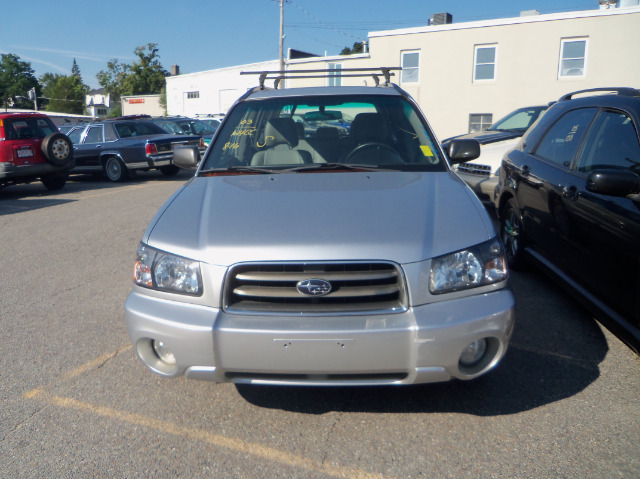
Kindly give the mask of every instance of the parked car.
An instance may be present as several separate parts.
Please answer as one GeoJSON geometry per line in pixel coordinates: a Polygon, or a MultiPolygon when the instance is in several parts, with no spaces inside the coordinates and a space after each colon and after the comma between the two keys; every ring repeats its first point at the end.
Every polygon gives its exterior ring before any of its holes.
{"type": "Polygon", "coordinates": [[[499,170],[504,154],[515,147],[520,139],[531,125],[545,112],[549,105],[540,105],[516,109],[495,123],[485,130],[480,131],[449,138],[443,141],[445,148],[452,139],[475,139],[481,144],[481,153],[478,159],[459,164],[454,168],[458,174],[474,191],[483,201],[489,201],[492,205],[495,198],[495,191],[498,181],[499,170]]]}
{"type": "MultiPolygon", "coordinates": [[[[173,195],[148,226],[137,253],[133,289],[125,304],[125,319],[137,355],[152,371],[168,377],[181,376],[219,382],[301,385],[386,385],[474,379],[495,367],[506,352],[514,323],[514,304],[502,245],[489,215],[462,180],[453,173],[425,118],[411,96],[395,85],[375,87],[329,87],[249,90],[231,109],[201,162],[197,147],[178,148],[173,156],[176,165],[197,169],[195,176],[173,195]],[[298,108],[362,111],[353,119],[347,139],[328,134],[302,140],[293,118],[298,108]]],[[[479,146],[475,140],[452,141],[447,154],[455,162],[478,156],[479,146]]]]}
{"type": "Polygon", "coordinates": [[[147,118],[121,117],[87,125],[81,135],[80,141],[73,146],[76,163],[73,173],[105,174],[110,181],[116,182],[125,181],[134,171],[147,171],[158,168],[164,175],[171,176],[177,174],[179,169],[172,161],[173,150],[179,146],[191,146],[204,149],[205,145],[201,137],[190,135],[171,135],[147,118]]]}
{"type": "Polygon", "coordinates": [[[211,118],[213,117],[198,117],[197,119],[201,121],[202,121],[210,126],[215,130],[213,131],[217,130],[221,123],[223,118],[221,117],[211,118]]]}
{"type": "Polygon", "coordinates": [[[181,117],[163,117],[161,118],[153,118],[152,121],[169,133],[177,135],[197,135],[203,138],[205,145],[208,146],[216,130],[206,122],[196,119],[181,117]]]}
{"type": "Polygon", "coordinates": [[[74,144],[80,143],[81,136],[87,126],[86,122],[85,124],[71,125],[66,125],[58,129],[66,135],[71,141],[74,144]]]}
{"type": "Polygon", "coordinates": [[[579,298],[602,323],[640,354],[640,146],[638,136],[640,129],[640,91],[628,88],[602,88],[571,93],[562,97],[524,137],[522,143],[504,158],[500,175],[499,192],[496,205],[500,220],[501,235],[506,248],[509,264],[515,268],[521,266],[526,257],[533,260],[579,298]]]}
{"type": "Polygon", "coordinates": [[[72,145],[68,137],[59,131],[47,114],[35,113],[0,113],[0,187],[22,183],[27,183],[40,180],[48,190],[60,190],[66,183],[69,170],[74,166],[72,145]]]}

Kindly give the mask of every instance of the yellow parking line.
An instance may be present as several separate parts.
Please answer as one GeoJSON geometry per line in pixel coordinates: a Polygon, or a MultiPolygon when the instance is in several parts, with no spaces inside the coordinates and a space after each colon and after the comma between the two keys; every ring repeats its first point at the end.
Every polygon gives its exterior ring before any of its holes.
{"type": "MultiPolygon", "coordinates": [[[[62,397],[49,394],[43,386],[32,390],[24,394],[24,398],[43,400],[59,407],[71,409],[121,421],[136,425],[151,428],[169,434],[203,442],[240,453],[246,454],[285,465],[305,469],[339,478],[370,479],[391,479],[386,476],[357,469],[326,464],[320,464],[310,459],[302,457],[270,447],[212,433],[201,429],[184,427],[138,414],[130,413],[107,407],[95,405],[70,398],[62,397]]],[[[90,361],[64,375],[65,380],[69,380],[98,366],[118,354],[131,348],[127,346],[90,361]]]]}
{"type": "Polygon", "coordinates": [[[64,381],[69,380],[74,378],[89,370],[93,369],[119,354],[125,351],[132,349],[132,345],[127,345],[116,350],[105,354],[88,362],[69,372],[64,375],[64,381]]]}

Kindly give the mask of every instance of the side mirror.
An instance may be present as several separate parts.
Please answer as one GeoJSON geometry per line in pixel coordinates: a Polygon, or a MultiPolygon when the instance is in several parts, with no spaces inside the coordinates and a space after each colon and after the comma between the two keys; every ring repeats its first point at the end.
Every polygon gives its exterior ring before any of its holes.
{"type": "Polygon", "coordinates": [[[480,156],[480,145],[478,141],[474,139],[454,139],[447,144],[445,148],[449,158],[452,164],[456,164],[461,163],[475,159],[480,156]]]}
{"type": "Polygon", "coordinates": [[[195,146],[186,146],[182,147],[178,147],[174,150],[173,155],[173,164],[183,169],[196,170],[201,160],[199,148],[195,146]]]}
{"type": "Polygon", "coordinates": [[[625,197],[631,195],[638,195],[640,192],[640,176],[632,171],[619,169],[599,169],[591,172],[587,178],[586,189],[592,192],[605,195],[621,197],[625,197]]]}

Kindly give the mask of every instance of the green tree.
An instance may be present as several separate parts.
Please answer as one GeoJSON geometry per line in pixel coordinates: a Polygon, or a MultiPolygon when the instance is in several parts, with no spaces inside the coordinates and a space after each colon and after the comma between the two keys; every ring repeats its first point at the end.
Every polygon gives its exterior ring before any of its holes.
{"type": "Polygon", "coordinates": [[[16,54],[0,54],[0,106],[5,107],[12,105],[17,108],[21,108],[30,109],[34,107],[33,103],[27,96],[30,89],[36,87],[36,94],[40,94],[38,81],[34,75],[34,71],[31,67],[30,63],[22,61],[16,54]]]}
{"type": "Polygon", "coordinates": [[[96,77],[100,85],[118,102],[122,95],[157,94],[162,92],[165,85],[165,77],[169,74],[162,66],[159,59],[157,43],[150,43],[145,46],[136,47],[134,53],[138,59],[131,64],[124,64],[115,59],[107,63],[107,70],[100,71],[96,77]]]}
{"type": "Polygon", "coordinates": [[[364,52],[363,43],[364,42],[355,42],[352,48],[346,47],[341,51],[340,55],[347,55],[363,53],[364,52]]]}
{"type": "Polygon", "coordinates": [[[51,111],[76,114],[83,114],[85,111],[85,96],[89,88],[83,84],[80,74],[63,75],[47,73],[40,78],[40,82],[43,86],[42,90],[44,95],[48,100],[46,107],[46,111],[51,111]]]}
{"type": "Polygon", "coordinates": [[[127,73],[128,67],[127,65],[119,63],[117,59],[113,59],[107,63],[107,70],[100,71],[96,76],[99,83],[104,89],[106,93],[111,95],[116,102],[120,100],[122,84],[124,78],[127,73]]]}

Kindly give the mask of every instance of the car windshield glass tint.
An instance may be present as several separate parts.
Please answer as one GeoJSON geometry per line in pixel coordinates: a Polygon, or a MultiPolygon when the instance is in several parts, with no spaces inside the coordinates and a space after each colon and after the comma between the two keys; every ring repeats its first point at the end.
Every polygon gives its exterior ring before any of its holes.
{"type": "Polygon", "coordinates": [[[18,119],[8,119],[4,120],[5,134],[7,140],[16,139],[22,139],[43,138],[50,134],[58,131],[54,124],[47,118],[22,118],[18,119]]]}
{"type": "MultiPolygon", "coordinates": [[[[419,171],[445,171],[446,167],[434,140],[419,114],[407,100],[399,96],[368,95],[346,96],[336,97],[305,97],[250,100],[240,103],[230,114],[207,157],[202,169],[207,171],[229,167],[246,166],[288,170],[300,166],[329,163],[338,163],[419,171]]],[[[295,171],[309,171],[304,168],[295,171]]]]}
{"type": "Polygon", "coordinates": [[[540,108],[534,109],[524,109],[515,111],[493,124],[488,130],[504,130],[525,132],[537,119],[544,110],[540,108]]]}

